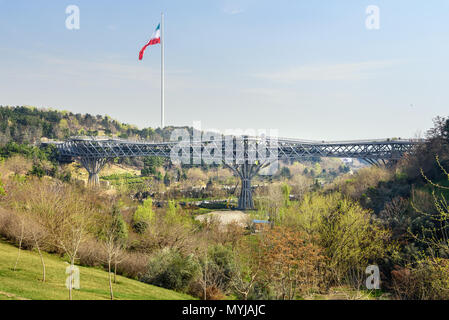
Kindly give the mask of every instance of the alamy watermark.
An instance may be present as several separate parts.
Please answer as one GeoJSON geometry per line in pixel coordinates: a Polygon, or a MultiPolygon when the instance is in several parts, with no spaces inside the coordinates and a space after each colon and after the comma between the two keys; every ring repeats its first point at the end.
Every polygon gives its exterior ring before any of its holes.
{"type": "Polygon", "coordinates": [[[366,29],[371,30],[379,30],[380,28],[380,9],[378,6],[374,5],[370,5],[366,8],[366,12],[367,16],[365,22],[366,29]]]}
{"type": "MultiPolygon", "coordinates": [[[[366,29],[371,30],[380,30],[380,10],[379,6],[375,5],[370,5],[366,7],[365,12],[366,15],[365,24],[366,29]]],[[[73,4],[67,6],[65,12],[67,16],[65,21],[65,25],[68,30],[80,30],[80,10],[78,6],[73,4]]]]}
{"type": "Polygon", "coordinates": [[[76,5],[69,5],[68,7],[67,5],[65,12],[67,16],[65,21],[65,25],[68,30],[79,30],[80,28],[80,10],[78,6],[76,5]]]}
{"type": "Polygon", "coordinates": [[[367,289],[372,290],[379,290],[380,288],[380,274],[379,267],[376,265],[371,265],[366,268],[365,273],[369,275],[366,280],[365,284],[367,289]]]}
{"type": "Polygon", "coordinates": [[[66,269],[65,273],[68,275],[68,276],[65,283],[67,289],[72,290],[70,289],[75,289],[79,290],[80,288],[80,271],[78,267],[73,265],[69,265],[66,269]]]}

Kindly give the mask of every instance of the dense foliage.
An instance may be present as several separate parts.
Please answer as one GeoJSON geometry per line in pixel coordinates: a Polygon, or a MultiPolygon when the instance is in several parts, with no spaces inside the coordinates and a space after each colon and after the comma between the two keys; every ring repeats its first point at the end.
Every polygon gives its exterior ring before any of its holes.
{"type": "Polygon", "coordinates": [[[41,138],[45,138],[59,140],[72,136],[108,136],[128,139],[140,139],[160,141],[169,139],[173,128],[165,128],[164,130],[148,128],[140,129],[135,126],[122,123],[107,116],[86,114],[76,114],[66,111],[48,110],[22,106],[14,107],[0,106],[0,146],[12,141],[21,144],[33,144],[40,141],[41,138]]]}

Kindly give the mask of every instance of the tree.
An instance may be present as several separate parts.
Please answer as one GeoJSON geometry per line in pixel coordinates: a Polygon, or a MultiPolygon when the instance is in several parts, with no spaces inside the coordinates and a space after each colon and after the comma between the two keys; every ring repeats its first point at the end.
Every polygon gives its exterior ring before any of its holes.
{"type": "Polygon", "coordinates": [[[259,207],[264,217],[268,215],[269,220],[273,225],[278,220],[282,210],[285,204],[285,197],[282,191],[282,186],[276,185],[268,185],[268,197],[259,199],[259,207]]]}
{"type": "Polygon", "coordinates": [[[161,249],[168,248],[178,250],[182,252],[188,251],[194,244],[195,239],[192,235],[195,229],[191,216],[183,212],[181,208],[173,200],[168,202],[168,208],[166,208],[165,212],[161,212],[153,217],[150,221],[148,227],[143,235],[142,240],[146,248],[156,248],[161,249]]]}
{"type": "MultiPolygon", "coordinates": [[[[81,243],[85,241],[89,229],[91,229],[95,212],[92,202],[87,199],[87,195],[81,190],[69,185],[53,184],[41,186],[36,203],[40,211],[43,218],[42,220],[53,244],[67,255],[72,269],[75,263],[81,243]]],[[[72,274],[70,274],[69,287],[69,299],[72,300],[72,282],[71,280],[72,274]]]]}
{"type": "Polygon", "coordinates": [[[170,186],[170,178],[168,174],[168,172],[166,172],[164,176],[163,183],[164,181],[165,186],[168,186],[166,187],[170,186]]]}
{"type": "Polygon", "coordinates": [[[98,223],[102,226],[99,232],[99,237],[106,255],[106,262],[108,266],[108,274],[110,294],[110,300],[114,299],[112,283],[112,264],[114,264],[114,281],[115,283],[116,268],[121,253],[125,245],[128,234],[128,229],[118,206],[114,205],[110,214],[103,214],[99,216],[100,220],[98,223]]]}
{"type": "Polygon", "coordinates": [[[290,205],[290,199],[291,187],[286,183],[284,183],[281,188],[284,200],[284,206],[287,207],[290,205]]]}
{"type": "Polygon", "coordinates": [[[157,173],[157,169],[158,169],[163,166],[164,162],[165,162],[164,158],[160,157],[145,157],[143,160],[144,164],[144,168],[142,170],[141,174],[144,176],[156,175],[157,173]]]}
{"type": "Polygon", "coordinates": [[[199,264],[201,273],[201,277],[198,278],[198,283],[202,290],[201,297],[205,300],[214,300],[223,299],[228,290],[232,287],[232,283],[236,274],[235,269],[234,256],[232,250],[226,246],[220,245],[211,245],[205,232],[203,240],[199,249],[201,251],[199,255],[199,264]]]}
{"type": "Polygon", "coordinates": [[[247,300],[257,282],[260,280],[263,270],[264,254],[262,249],[258,242],[252,239],[244,238],[239,243],[237,249],[235,252],[235,275],[232,279],[231,284],[234,290],[239,296],[245,300],[247,300]]]}
{"type": "Polygon", "coordinates": [[[138,207],[133,216],[133,226],[134,230],[138,233],[144,233],[147,228],[152,219],[153,219],[154,215],[152,207],[152,200],[153,199],[149,198],[145,200],[144,200],[143,204],[138,207]]]}
{"type": "Polygon", "coordinates": [[[313,185],[313,181],[311,178],[301,174],[297,174],[292,177],[289,182],[292,186],[291,193],[295,195],[298,199],[302,199],[305,194],[310,190],[312,183],[313,185]]]}
{"type": "Polygon", "coordinates": [[[264,276],[270,287],[272,287],[277,299],[283,299],[291,300],[296,298],[298,294],[306,294],[307,290],[319,288],[325,264],[325,259],[321,248],[311,242],[306,240],[306,235],[294,229],[283,227],[276,227],[269,232],[263,234],[260,244],[263,251],[263,260],[264,276]]]}
{"type": "Polygon", "coordinates": [[[165,217],[165,220],[170,223],[177,222],[182,222],[182,221],[184,217],[182,214],[178,214],[179,209],[179,205],[177,204],[175,200],[169,200],[168,202],[168,206],[165,217]]]}
{"type": "MultiPolygon", "coordinates": [[[[59,182],[42,181],[38,179],[30,178],[24,183],[16,183],[15,190],[9,194],[7,201],[19,216],[18,220],[21,225],[20,243],[25,239],[34,244],[40,256],[43,269],[43,280],[45,280],[45,265],[42,253],[43,246],[49,246],[54,250],[67,255],[73,268],[80,245],[85,239],[88,231],[91,226],[92,218],[95,212],[90,194],[72,185],[66,185],[59,182]]],[[[72,299],[72,291],[70,286],[69,291],[69,299],[72,299]]]]}
{"type": "Polygon", "coordinates": [[[25,227],[25,223],[23,218],[21,215],[19,219],[18,218],[20,225],[20,232],[19,241],[18,252],[15,264],[13,270],[16,271],[17,267],[20,257],[22,247],[22,243],[24,238],[25,227]]]}
{"type": "Polygon", "coordinates": [[[48,243],[48,234],[44,227],[43,218],[39,210],[39,206],[37,202],[38,188],[34,181],[32,180],[25,184],[17,183],[14,191],[7,200],[10,206],[14,208],[15,217],[20,229],[19,240],[18,253],[14,268],[14,272],[16,269],[18,264],[23,243],[26,242],[30,247],[30,243],[38,252],[42,266],[42,281],[45,282],[46,278],[46,269],[42,251],[48,243]]]}
{"type": "Polygon", "coordinates": [[[33,198],[24,211],[18,214],[22,215],[22,235],[26,239],[33,244],[39,255],[42,267],[42,282],[46,282],[46,267],[45,262],[42,251],[48,247],[49,241],[49,237],[47,232],[45,229],[45,217],[42,213],[34,209],[39,209],[34,206],[33,198]]]}
{"type": "Polygon", "coordinates": [[[174,249],[165,248],[158,251],[150,258],[146,271],[143,275],[140,280],[144,282],[172,290],[181,291],[186,291],[192,282],[196,277],[198,273],[198,264],[193,255],[185,255],[174,249]]]}
{"type": "Polygon", "coordinates": [[[328,195],[312,194],[306,195],[301,203],[284,210],[280,224],[289,227],[302,231],[309,237],[315,239],[314,243],[323,248],[323,253],[327,258],[327,264],[329,272],[329,280],[337,285],[347,283],[358,287],[362,285],[365,278],[365,270],[367,266],[385,257],[389,251],[394,249],[395,243],[391,241],[391,232],[382,226],[378,220],[373,219],[372,212],[361,207],[359,203],[348,199],[336,192],[328,195]]]}
{"type": "Polygon", "coordinates": [[[290,179],[291,177],[291,173],[289,168],[287,167],[282,167],[280,172],[279,174],[281,178],[290,179]]]}
{"type": "MultiPolygon", "coordinates": [[[[410,232],[415,239],[424,244],[431,250],[432,255],[437,256],[443,255],[444,256],[449,256],[449,203],[447,202],[446,195],[449,188],[441,184],[433,182],[425,174],[421,169],[421,173],[424,178],[433,189],[431,192],[435,208],[435,213],[425,212],[412,201],[412,205],[415,211],[427,218],[430,222],[430,226],[422,225],[419,235],[410,232]]],[[[443,174],[449,182],[449,173],[442,165],[438,156],[436,156],[436,161],[443,174]]]]}
{"type": "Polygon", "coordinates": [[[449,142],[449,118],[439,116],[433,119],[434,125],[434,127],[428,130],[426,134],[427,138],[432,139],[438,139],[440,138],[446,140],[446,142],[449,142]]]}

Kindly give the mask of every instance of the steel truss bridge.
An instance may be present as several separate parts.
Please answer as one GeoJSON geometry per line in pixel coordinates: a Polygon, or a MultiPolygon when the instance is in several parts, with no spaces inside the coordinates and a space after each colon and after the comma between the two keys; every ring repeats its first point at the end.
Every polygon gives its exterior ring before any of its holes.
{"type": "Polygon", "coordinates": [[[280,160],[303,160],[315,157],[356,158],[375,165],[399,160],[405,154],[411,152],[415,146],[424,142],[423,140],[389,140],[343,141],[339,142],[311,141],[265,137],[233,136],[222,136],[221,138],[204,141],[180,141],[156,143],[150,142],[137,142],[107,138],[79,137],[71,138],[64,142],[55,143],[60,161],[78,161],[85,167],[89,174],[89,185],[99,185],[99,172],[109,160],[116,158],[154,156],[168,158],[175,162],[180,162],[184,164],[221,163],[231,169],[237,177],[241,178],[241,189],[238,204],[240,210],[254,209],[251,185],[251,180],[262,169],[280,160]]]}

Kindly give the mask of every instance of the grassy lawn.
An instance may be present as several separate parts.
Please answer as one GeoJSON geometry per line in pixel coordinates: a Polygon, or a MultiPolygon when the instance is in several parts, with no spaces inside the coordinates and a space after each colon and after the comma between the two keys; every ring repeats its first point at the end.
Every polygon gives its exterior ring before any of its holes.
{"type": "MultiPolygon", "coordinates": [[[[22,250],[17,270],[13,271],[18,249],[11,245],[0,241],[0,300],[32,299],[43,300],[63,300],[68,299],[68,291],[65,285],[67,276],[65,272],[67,264],[57,256],[45,254],[45,258],[47,273],[47,279],[45,283],[42,282],[42,268],[38,254],[34,252],[22,250]]],[[[192,296],[145,284],[138,281],[118,276],[117,283],[113,285],[115,299],[120,300],[180,300],[193,299],[192,296]]],[[[80,267],[80,290],[74,290],[72,299],[81,300],[98,300],[109,299],[108,273],[95,268],[80,267]]]]}

